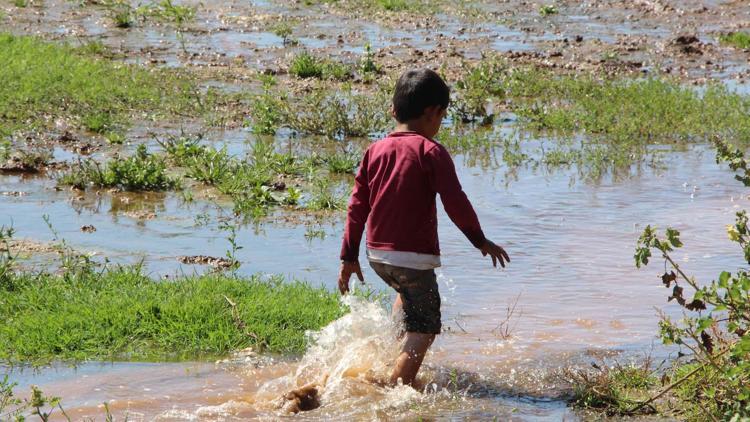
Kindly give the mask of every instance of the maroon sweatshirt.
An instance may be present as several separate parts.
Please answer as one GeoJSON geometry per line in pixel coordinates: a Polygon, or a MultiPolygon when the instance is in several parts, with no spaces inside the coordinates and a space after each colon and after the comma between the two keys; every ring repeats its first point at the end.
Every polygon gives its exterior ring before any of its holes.
{"type": "Polygon", "coordinates": [[[475,247],[480,248],[485,238],[474,210],[459,182],[453,162],[445,147],[414,132],[393,132],[383,139],[372,144],[364,154],[348,208],[341,257],[344,261],[358,261],[360,242],[365,225],[367,225],[367,247],[371,249],[411,252],[440,255],[437,228],[436,194],[439,193],[446,213],[475,247]]]}

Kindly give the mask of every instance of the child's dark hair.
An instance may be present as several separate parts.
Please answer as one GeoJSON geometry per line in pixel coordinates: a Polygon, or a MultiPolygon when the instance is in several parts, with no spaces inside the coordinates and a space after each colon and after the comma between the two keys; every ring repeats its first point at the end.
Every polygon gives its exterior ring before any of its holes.
{"type": "Polygon", "coordinates": [[[397,81],[392,101],[396,119],[400,124],[419,117],[424,113],[425,109],[431,106],[439,105],[443,108],[447,108],[450,98],[450,89],[440,76],[435,72],[429,69],[417,69],[404,72],[397,81]]]}

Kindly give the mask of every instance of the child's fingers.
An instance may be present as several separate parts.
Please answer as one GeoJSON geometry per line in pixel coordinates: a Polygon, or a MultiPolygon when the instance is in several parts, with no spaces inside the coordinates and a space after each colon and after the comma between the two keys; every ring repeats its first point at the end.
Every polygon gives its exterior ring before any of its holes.
{"type": "Polygon", "coordinates": [[[510,260],[509,256],[505,250],[501,248],[501,252],[507,262],[510,262],[510,260]]]}
{"type": "Polygon", "coordinates": [[[497,267],[497,259],[495,255],[493,254],[491,254],[492,261],[493,263],[493,267],[497,267]]]}
{"type": "Polygon", "coordinates": [[[359,280],[362,282],[364,282],[364,278],[361,269],[357,269],[356,272],[357,275],[359,280]]]}

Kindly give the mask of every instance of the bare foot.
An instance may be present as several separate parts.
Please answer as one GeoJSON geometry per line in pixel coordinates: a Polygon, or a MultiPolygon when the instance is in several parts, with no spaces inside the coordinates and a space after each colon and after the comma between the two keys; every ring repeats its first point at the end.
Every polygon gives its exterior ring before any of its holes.
{"type": "Polygon", "coordinates": [[[281,407],[283,410],[289,413],[298,413],[301,411],[306,411],[313,410],[320,407],[319,394],[319,384],[315,383],[311,383],[287,393],[283,396],[281,407]]]}

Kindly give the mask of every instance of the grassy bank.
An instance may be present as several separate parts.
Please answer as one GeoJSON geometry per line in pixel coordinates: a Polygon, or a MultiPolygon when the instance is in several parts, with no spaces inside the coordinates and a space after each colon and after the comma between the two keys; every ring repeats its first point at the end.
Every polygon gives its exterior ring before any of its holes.
{"type": "Polygon", "coordinates": [[[203,356],[216,356],[250,346],[267,352],[300,353],[305,348],[304,330],[317,329],[344,313],[336,294],[298,281],[286,283],[279,277],[264,279],[258,277],[242,278],[221,274],[179,278],[172,280],[155,280],[143,274],[136,268],[121,268],[100,273],[87,271],[63,275],[41,274],[7,274],[0,278],[0,317],[4,322],[0,327],[0,360],[8,362],[42,362],[59,359],[87,360],[92,359],[191,359],[203,356]]]}
{"type": "Polygon", "coordinates": [[[65,44],[50,43],[35,37],[13,35],[0,32],[0,78],[3,82],[0,86],[0,136],[9,136],[18,129],[41,128],[49,126],[58,118],[68,119],[73,125],[96,133],[109,134],[122,130],[136,114],[152,118],[175,113],[196,112],[201,105],[195,82],[183,73],[178,71],[150,69],[134,65],[127,65],[99,57],[86,48],[78,48],[65,44]]]}

